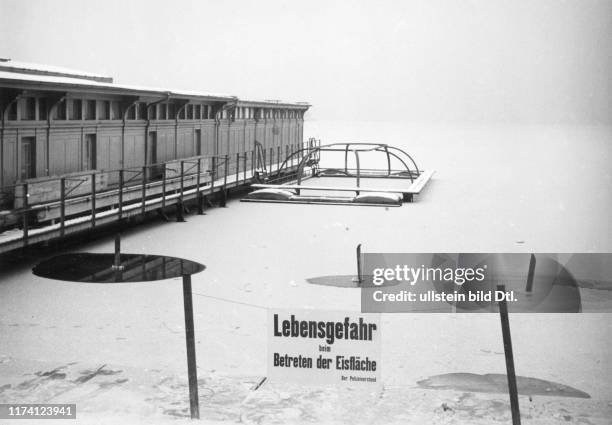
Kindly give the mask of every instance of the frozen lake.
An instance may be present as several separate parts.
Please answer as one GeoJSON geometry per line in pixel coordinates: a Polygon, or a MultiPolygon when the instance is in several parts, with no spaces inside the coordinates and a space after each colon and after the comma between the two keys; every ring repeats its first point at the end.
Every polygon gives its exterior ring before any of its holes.
{"type": "MultiPolygon", "coordinates": [[[[186,223],[147,222],[123,233],[122,251],[182,257],[206,264],[206,271],[192,277],[199,376],[205,388],[201,390],[204,418],[247,422],[240,408],[262,423],[324,421],[375,421],[378,408],[390,413],[383,422],[444,421],[445,412],[434,409],[444,403],[452,403],[474,423],[486,423],[496,414],[469,414],[459,407],[471,403],[475,409],[508,402],[504,394],[457,400],[457,393],[418,389],[416,382],[434,375],[448,373],[506,373],[498,315],[397,314],[383,316],[382,375],[390,397],[379,406],[363,405],[361,412],[338,418],[324,408],[308,405],[307,397],[339,396],[331,390],[278,389],[262,387],[263,400],[249,394],[250,385],[266,374],[266,308],[304,308],[359,311],[359,290],[311,285],[305,280],[317,276],[355,274],[354,248],[360,243],[367,252],[612,252],[612,127],[523,126],[422,127],[395,123],[352,123],[307,121],[304,136],[321,138],[324,143],[339,141],[369,141],[393,144],[406,149],[423,169],[437,169],[434,178],[414,203],[395,208],[242,203],[233,198],[226,208],[210,208],[205,216],[189,215],[186,223]],[[424,400],[412,417],[400,400],[419,396],[424,400]],[[214,397],[227,394],[226,405],[214,397]],[[311,419],[302,413],[312,408],[311,419]]],[[[34,260],[3,271],[0,277],[0,403],[27,396],[32,401],[77,402],[88,419],[102,420],[124,415],[132,421],[164,421],[174,413],[181,416],[187,406],[182,294],[179,280],[119,285],[83,284],[44,280],[29,273],[34,260]],[[105,375],[109,386],[72,387],[62,382],[101,366],[115,372],[105,375]],[[67,375],[51,381],[34,374],[59,367],[67,375]],[[31,378],[31,385],[18,386],[31,378]]],[[[529,412],[534,423],[550,423],[545,419],[564,410],[573,418],[583,417],[592,423],[604,423],[612,414],[612,321],[607,313],[581,314],[526,314],[510,316],[517,374],[562,383],[588,393],[592,399],[580,400],[545,397],[531,403],[521,395],[523,413],[529,412]]],[[[112,252],[114,242],[109,236],[78,247],[78,251],[112,252]]],[[[584,290],[583,301],[593,304],[611,302],[610,290],[584,290]]],[[[356,398],[349,394],[339,406],[356,398]]]]}

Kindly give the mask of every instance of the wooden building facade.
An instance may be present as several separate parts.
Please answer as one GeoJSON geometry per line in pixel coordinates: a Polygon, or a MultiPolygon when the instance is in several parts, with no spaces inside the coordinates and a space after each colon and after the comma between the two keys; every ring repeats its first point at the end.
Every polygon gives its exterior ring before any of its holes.
{"type": "MultiPolygon", "coordinates": [[[[299,146],[303,141],[304,114],[310,105],[303,103],[259,102],[242,100],[232,96],[148,88],[115,84],[110,77],[0,60],[0,210],[12,208],[16,185],[44,178],[59,177],[81,172],[125,169],[152,165],[198,156],[217,157],[243,155],[250,170],[253,156],[246,154],[254,151],[256,141],[266,150],[283,151],[289,146],[299,146]]],[[[238,163],[229,162],[229,173],[235,172],[238,163]]],[[[112,185],[117,174],[111,172],[108,184],[112,185]]]]}

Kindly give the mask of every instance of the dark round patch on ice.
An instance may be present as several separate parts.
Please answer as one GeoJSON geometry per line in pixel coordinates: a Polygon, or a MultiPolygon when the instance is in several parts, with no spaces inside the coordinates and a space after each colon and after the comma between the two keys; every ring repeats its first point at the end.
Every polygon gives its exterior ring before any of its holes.
{"type": "MultiPolygon", "coordinates": [[[[450,373],[435,376],[416,382],[420,387],[431,389],[452,390],[473,392],[496,393],[508,393],[507,375],[503,374],[482,374],[484,375],[469,373],[450,373]]],[[[558,396],[563,397],[590,398],[589,394],[571,387],[558,383],[529,377],[517,376],[518,393],[524,395],[558,396]]]]}
{"type": "Polygon", "coordinates": [[[193,261],[174,257],[151,255],[129,254],[120,254],[120,268],[113,267],[115,258],[114,254],[82,253],[58,255],[42,262],[33,268],[33,273],[38,276],[52,279],[77,282],[108,283],[143,282],[169,279],[198,273],[204,270],[206,266],[193,261]]]}
{"type": "MultiPolygon", "coordinates": [[[[312,284],[348,288],[357,288],[380,287],[372,284],[371,279],[363,279],[361,283],[358,282],[356,275],[332,275],[328,276],[324,276],[309,278],[305,280],[312,284]]],[[[395,286],[400,283],[396,281],[389,282],[385,282],[382,286],[395,286]]]]}

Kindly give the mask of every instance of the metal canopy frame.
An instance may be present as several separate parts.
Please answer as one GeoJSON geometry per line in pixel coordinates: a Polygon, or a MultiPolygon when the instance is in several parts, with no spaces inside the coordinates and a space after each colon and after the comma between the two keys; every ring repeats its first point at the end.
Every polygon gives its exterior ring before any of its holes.
{"type": "Polygon", "coordinates": [[[396,147],[380,143],[354,142],[338,142],[335,143],[317,146],[311,146],[292,152],[280,166],[279,173],[280,175],[297,156],[299,162],[297,172],[297,185],[301,183],[305,167],[309,166],[313,168],[313,176],[346,177],[355,177],[359,188],[361,177],[376,178],[406,178],[413,182],[421,173],[414,159],[406,152],[396,147]],[[387,169],[361,169],[359,153],[380,152],[386,155],[387,169]],[[344,168],[330,168],[320,169],[319,164],[322,152],[344,152],[344,168]],[[395,158],[405,167],[399,171],[391,168],[391,158],[395,158]],[[348,168],[349,153],[355,154],[356,168],[348,168]]]}
{"type": "MultiPolygon", "coordinates": [[[[389,194],[393,193],[401,194],[403,201],[412,201],[413,194],[418,194],[432,176],[433,171],[425,172],[419,168],[415,161],[407,152],[394,146],[381,143],[355,142],[338,142],[319,146],[310,144],[289,154],[281,164],[275,178],[269,180],[264,184],[253,184],[252,188],[263,189],[280,189],[295,190],[296,195],[287,200],[245,198],[244,201],[261,202],[302,203],[326,203],[330,204],[345,203],[356,205],[362,205],[355,199],[347,197],[341,200],[336,196],[301,196],[301,190],[353,192],[358,196],[363,192],[376,192],[389,194]],[[314,177],[334,177],[355,178],[355,187],[323,186],[303,186],[302,181],[314,177]],[[404,188],[372,188],[362,187],[362,178],[406,179],[410,183],[404,188]],[[386,158],[386,166],[378,168],[362,168],[361,164],[360,155],[373,152],[382,153],[386,158]],[[339,152],[344,153],[344,165],[339,168],[321,168],[321,154],[326,152],[339,152]],[[289,167],[297,161],[298,165],[291,183],[287,183],[287,175],[291,174],[289,167]],[[392,168],[392,162],[395,158],[399,164],[399,169],[392,168]],[[349,167],[349,157],[354,156],[355,163],[349,167]]],[[[374,204],[389,206],[387,204],[374,202],[374,204]]]]}

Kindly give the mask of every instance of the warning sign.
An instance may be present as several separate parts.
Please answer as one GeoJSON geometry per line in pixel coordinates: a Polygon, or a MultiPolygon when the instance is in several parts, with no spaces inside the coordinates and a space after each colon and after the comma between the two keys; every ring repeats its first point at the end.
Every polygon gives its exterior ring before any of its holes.
{"type": "Polygon", "coordinates": [[[380,343],[381,339],[380,316],[376,314],[366,314],[355,312],[343,312],[312,310],[269,310],[268,325],[268,380],[282,382],[290,381],[305,384],[351,384],[355,385],[380,384],[380,343]]]}

